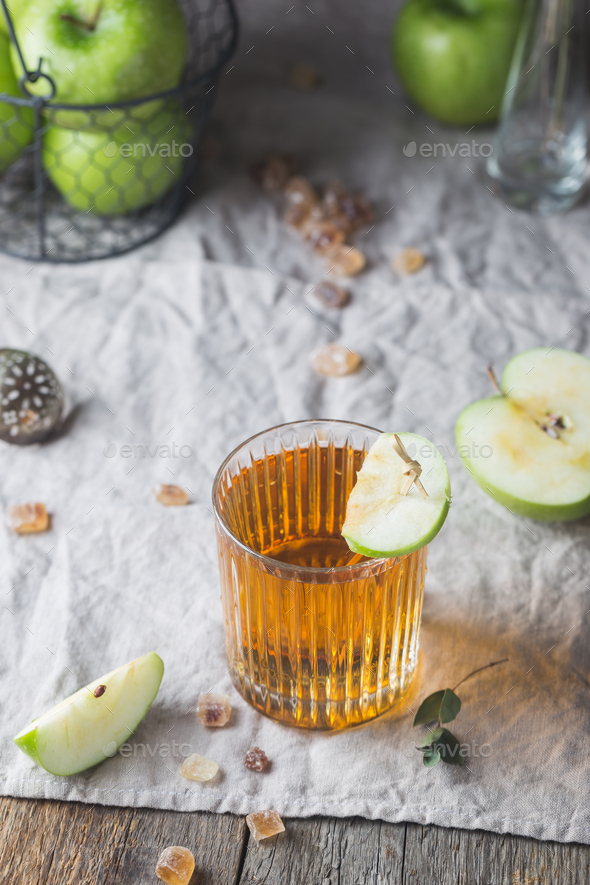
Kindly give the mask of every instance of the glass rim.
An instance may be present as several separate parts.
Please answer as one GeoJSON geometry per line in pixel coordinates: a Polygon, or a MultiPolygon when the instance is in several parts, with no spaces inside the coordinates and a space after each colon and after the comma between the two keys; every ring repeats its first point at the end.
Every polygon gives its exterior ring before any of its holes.
{"type": "Polygon", "coordinates": [[[339,419],[315,419],[311,418],[278,424],[252,435],[233,449],[223,461],[214,478],[212,489],[212,501],[216,523],[224,533],[243,551],[258,560],[274,572],[286,572],[298,574],[325,576],[331,574],[344,573],[347,580],[351,581],[358,577],[370,567],[381,571],[387,563],[391,567],[406,556],[370,558],[367,561],[350,565],[327,567],[311,567],[285,563],[255,550],[238,538],[226,523],[217,504],[216,493],[227,465],[240,451],[254,441],[275,431],[309,424],[342,425],[369,431],[379,434],[383,432],[374,427],[356,422],[339,419]]]}

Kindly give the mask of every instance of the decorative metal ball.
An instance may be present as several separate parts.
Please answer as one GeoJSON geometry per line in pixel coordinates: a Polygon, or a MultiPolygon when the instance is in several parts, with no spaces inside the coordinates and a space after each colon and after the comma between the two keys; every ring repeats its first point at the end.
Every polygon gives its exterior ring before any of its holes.
{"type": "Polygon", "coordinates": [[[5,348],[0,350],[0,439],[19,445],[26,445],[39,442],[47,438],[53,431],[59,422],[63,411],[64,399],[63,391],[55,374],[41,358],[27,352],[5,348]]]}

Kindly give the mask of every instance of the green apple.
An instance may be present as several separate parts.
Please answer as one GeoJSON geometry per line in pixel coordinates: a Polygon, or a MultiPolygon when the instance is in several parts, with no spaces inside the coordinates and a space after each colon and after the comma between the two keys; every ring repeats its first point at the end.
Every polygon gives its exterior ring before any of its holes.
{"type": "Polygon", "coordinates": [[[112,132],[91,129],[81,131],[55,126],[50,127],[45,134],[43,144],[43,163],[51,180],[71,206],[83,212],[93,211],[102,215],[118,215],[137,210],[151,204],[178,181],[186,158],[192,154],[191,129],[182,110],[167,110],[158,114],[150,121],[135,122],[133,135],[127,125],[112,132]]]}
{"type": "MultiPolygon", "coordinates": [[[[6,102],[0,102],[0,173],[16,160],[25,146],[31,142],[33,137],[33,111],[30,107],[13,105],[6,102]]],[[[6,36],[0,33],[0,93],[23,98],[21,93],[10,61],[9,42],[6,36]]]]}
{"type": "Polygon", "coordinates": [[[412,99],[427,113],[445,123],[455,125],[471,125],[493,122],[499,114],[521,16],[522,0],[408,0],[396,20],[392,34],[392,52],[401,81],[412,99]]]}
{"type": "MultiPolygon", "coordinates": [[[[187,50],[186,27],[177,0],[25,0],[15,20],[15,31],[28,69],[34,71],[42,58],[42,71],[53,79],[56,87],[55,101],[68,104],[105,105],[141,98],[175,88],[181,81],[187,50]]],[[[32,94],[43,95],[48,93],[47,81],[40,79],[37,84],[28,84],[32,94]]],[[[62,122],[74,126],[79,124],[80,116],[63,114],[62,122]]],[[[13,46],[12,54],[15,71],[23,72],[18,55],[13,46]]]]}
{"type": "Polygon", "coordinates": [[[518,354],[505,367],[500,386],[502,394],[474,402],[461,413],[456,426],[457,445],[466,467],[481,487],[497,501],[515,513],[535,520],[560,521],[575,519],[590,513],[590,360],[575,352],[554,348],[538,348],[518,354]]]}
{"type": "MultiPolygon", "coordinates": [[[[7,0],[7,6],[12,18],[13,23],[23,4],[24,0],[7,0]]],[[[2,9],[0,9],[0,33],[8,35],[8,29],[4,13],[2,9]]]]}
{"type": "Polygon", "coordinates": [[[19,748],[50,773],[61,776],[69,776],[85,770],[114,755],[116,751],[131,735],[145,716],[158,692],[164,672],[164,663],[155,653],[151,652],[97,679],[58,704],[16,735],[14,741],[19,748]]]}
{"type": "Polygon", "coordinates": [[[383,432],[369,450],[347,502],[346,518],[341,532],[352,551],[371,557],[395,557],[410,553],[428,544],[439,532],[446,518],[450,502],[450,482],[444,459],[432,442],[414,433],[398,433],[407,453],[423,467],[422,482],[428,496],[424,499],[414,485],[406,495],[401,493],[407,478],[408,466],[392,445],[396,434],[383,432]]]}

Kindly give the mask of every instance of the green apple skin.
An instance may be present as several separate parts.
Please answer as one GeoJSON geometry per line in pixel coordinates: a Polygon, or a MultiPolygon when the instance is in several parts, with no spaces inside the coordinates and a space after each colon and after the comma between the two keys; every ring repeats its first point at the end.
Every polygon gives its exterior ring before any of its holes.
{"type": "Polygon", "coordinates": [[[426,546],[437,536],[445,522],[449,511],[451,495],[450,483],[447,488],[448,499],[446,505],[441,511],[439,519],[433,526],[431,530],[414,543],[401,548],[385,552],[373,549],[356,543],[348,536],[346,538],[348,546],[352,552],[373,558],[387,558],[402,557],[426,546]]]}
{"type": "Polygon", "coordinates": [[[157,696],[164,672],[164,664],[157,654],[151,652],[99,678],[58,704],[42,716],[34,720],[14,738],[14,743],[27,755],[47,771],[58,776],[70,776],[93,766],[112,756],[121,745],[127,741],[143,719],[157,696]],[[94,697],[94,689],[100,685],[106,685],[106,690],[101,697],[94,697]]]}
{"type": "MultiPolygon", "coordinates": [[[[24,0],[7,0],[7,6],[12,17],[13,23],[18,15],[21,8],[22,8],[24,0]]],[[[8,35],[8,29],[4,13],[2,9],[0,9],[0,34],[8,35]]]]}
{"type": "Polygon", "coordinates": [[[473,125],[493,122],[499,114],[521,16],[522,4],[519,0],[408,0],[396,20],[392,34],[392,49],[395,65],[406,91],[423,111],[444,123],[452,125],[473,125]]]}
{"type": "Polygon", "coordinates": [[[52,125],[45,134],[43,144],[43,160],[45,168],[53,183],[72,207],[83,212],[93,211],[101,215],[119,215],[138,210],[151,204],[177,182],[185,160],[180,153],[180,147],[190,142],[191,130],[182,111],[169,110],[156,115],[149,123],[134,124],[135,132],[133,137],[126,126],[112,132],[97,130],[78,131],[52,125]],[[150,157],[150,149],[156,154],[150,157]]]}
{"type": "MultiPolygon", "coordinates": [[[[25,146],[31,142],[33,137],[33,112],[31,108],[0,102],[0,173],[16,160],[25,146]]],[[[7,36],[0,34],[0,92],[22,98],[24,97],[20,91],[10,60],[9,43],[7,36]]]]}
{"type": "Polygon", "coordinates": [[[517,515],[543,522],[571,521],[590,514],[590,360],[577,353],[556,348],[536,348],[517,355],[506,366],[502,375],[501,388],[506,394],[480,400],[467,407],[460,415],[456,425],[456,441],[463,463],[479,486],[495,500],[517,515]],[[571,440],[572,431],[563,431],[563,439],[551,439],[537,424],[547,412],[568,414],[573,420],[577,439],[571,440]],[[532,480],[528,500],[514,494],[514,476],[509,474],[511,469],[516,469],[517,473],[532,472],[532,480]],[[474,443],[479,447],[489,445],[495,451],[487,460],[469,455],[474,443]],[[565,453],[556,464],[555,451],[561,454],[565,442],[571,454],[565,453]],[[497,455],[495,447],[501,452],[502,463],[497,455]],[[553,501],[546,500],[548,495],[554,497],[553,501]]]}
{"type": "MultiPolygon", "coordinates": [[[[55,101],[69,104],[104,105],[136,99],[175,88],[180,82],[186,58],[187,38],[185,23],[176,0],[25,0],[15,20],[15,30],[28,70],[36,70],[41,57],[42,71],[53,78],[56,88],[55,101]],[[85,22],[87,27],[67,20],[64,16],[85,22]]],[[[44,95],[48,92],[47,82],[42,79],[28,87],[33,94],[44,95]]],[[[18,56],[13,46],[12,55],[15,71],[22,71],[18,56]]]]}
{"type": "MultiPolygon", "coordinates": [[[[451,497],[450,479],[443,457],[431,442],[416,434],[400,431],[399,436],[407,450],[413,456],[411,446],[418,452],[423,445],[431,450],[430,457],[434,458],[435,478],[438,486],[426,502],[417,501],[419,507],[423,505],[429,508],[436,498],[439,509],[436,517],[422,534],[417,533],[410,543],[403,544],[397,543],[370,547],[358,539],[367,534],[367,524],[377,520],[382,524],[395,508],[391,506],[399,496],[390,494],[396,486],[395,473],[399,485],[404,478],[402,472],[407,467],[393,451],[389,439],[393,434],[382,434],[369,451],[364,463],[372,462],[372,476],[368,478],[360,472],[348,500],[346,518],[341,532],[352,552],[373,558],[389,558],[405,556],[427,545],[439,532],[447,518],[451,497]]],[[[409,498],[401,498],[400,503],[404,506],[411,503],[409,498]]]]}

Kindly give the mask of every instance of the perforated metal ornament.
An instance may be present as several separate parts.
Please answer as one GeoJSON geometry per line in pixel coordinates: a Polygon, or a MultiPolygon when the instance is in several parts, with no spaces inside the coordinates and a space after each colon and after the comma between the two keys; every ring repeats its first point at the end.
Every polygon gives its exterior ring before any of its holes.
{"type": "Polygon", "coordinates": [[[36,356],[24,351],[0,348],[0,439],[19,445],[26,445],[42,441],[50,435],[59,423],[63,412],[64,400],[63,390],[55,374],[43,360],[36,356]]]}

